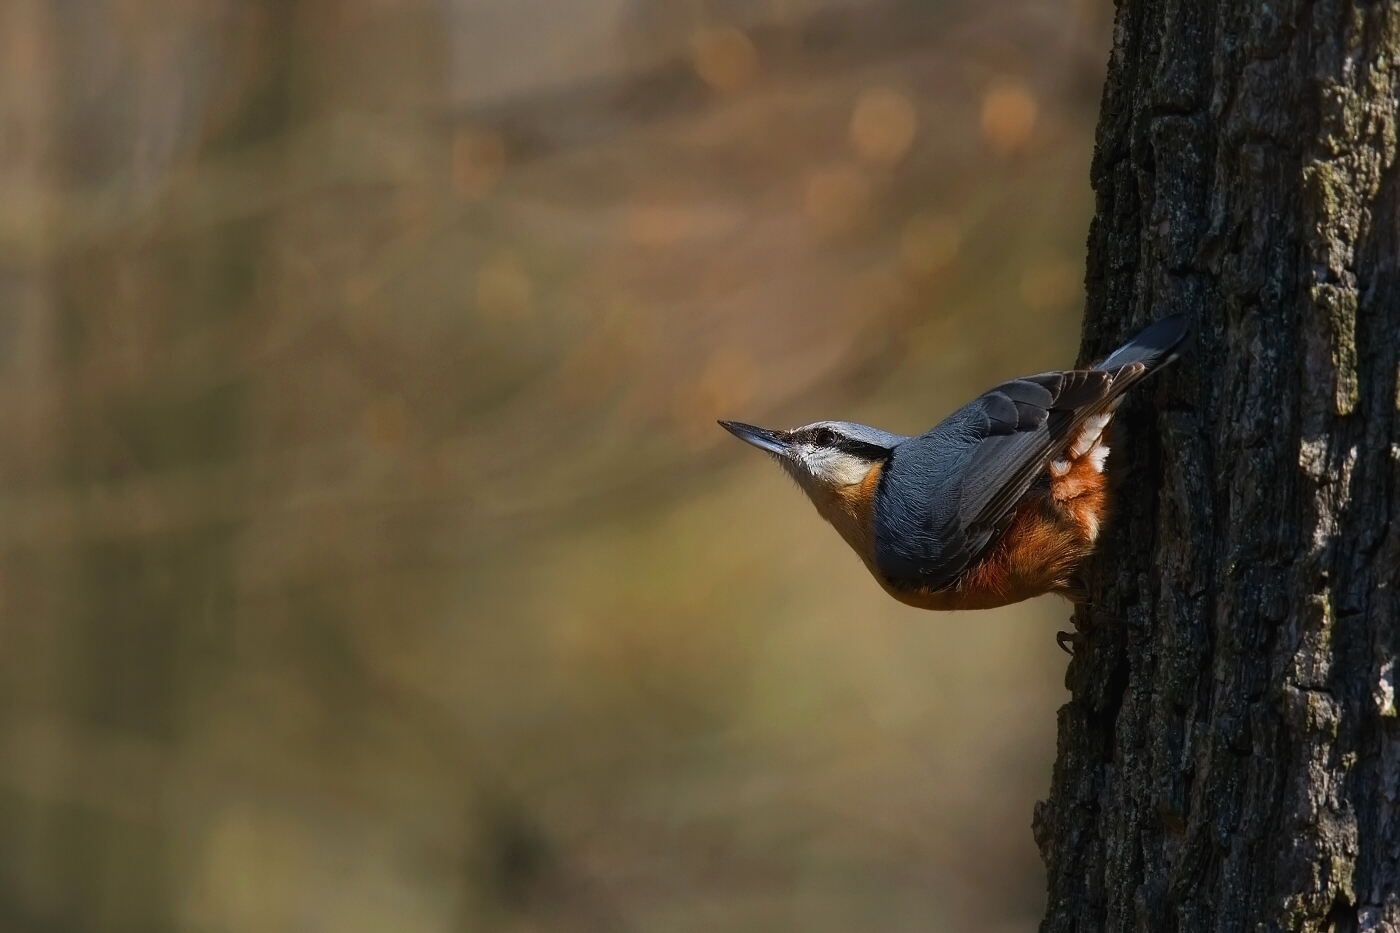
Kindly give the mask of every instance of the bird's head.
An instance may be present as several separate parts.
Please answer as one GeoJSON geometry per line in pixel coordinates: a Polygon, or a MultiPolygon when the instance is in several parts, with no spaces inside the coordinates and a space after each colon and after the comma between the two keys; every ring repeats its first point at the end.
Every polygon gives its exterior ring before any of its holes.
{"type": "Polygon", "coordinates": [[[767,429],[732,421],[719,421],[720,425],[742,440],[769,453],[806,489],[833,490],[862,483],[872,467],[885,461],[894,447],[904,438],[862,425],[846,422],[824,421],[785,431],[767,429]]]}
{"type": "Polygon", "coordinates": [[[822,514],[863,557],[867,557],[869,520],[876,482],[896,446],[907,438],[855,423],[823,421],[786,431],[767,429],[733,421],[719,421],[720,425],[742,440],[767,452],[797,481],[822,514]]]}

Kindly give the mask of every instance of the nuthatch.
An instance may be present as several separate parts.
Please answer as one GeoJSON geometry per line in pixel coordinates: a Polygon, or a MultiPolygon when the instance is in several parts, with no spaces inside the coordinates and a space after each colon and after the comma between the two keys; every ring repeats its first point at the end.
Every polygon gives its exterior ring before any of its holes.
{"type": "Polygon", "coordinates": [[[1125,391],[1172,360],[1188,332],[1186,318],[1177,313],[1154,323],[1094,367],[1022,377],[996,386],[920,436],[907,437],[848,422],[819,422],[784,432],[728,421],[719,423],[741,439],[773,455],[854,550],[886,592],[907,605],[934,610],[993,608],[1051,592],[1078,599],[1075,571],[1094,546],[1107,506],[1105,430],[1125,391]]]}

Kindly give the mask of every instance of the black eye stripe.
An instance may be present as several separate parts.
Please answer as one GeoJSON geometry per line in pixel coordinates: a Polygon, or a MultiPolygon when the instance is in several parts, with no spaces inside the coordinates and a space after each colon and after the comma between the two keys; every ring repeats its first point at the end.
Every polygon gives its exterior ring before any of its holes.
{"type": "Polygon", "coordinates": [[[855,456],[871,460],[880,460],[889,456],[889,449],[846,436],[830,428],[822,427],[808,429],[791,435],[795,441],[817,447],[833,449],[855,456]]]}

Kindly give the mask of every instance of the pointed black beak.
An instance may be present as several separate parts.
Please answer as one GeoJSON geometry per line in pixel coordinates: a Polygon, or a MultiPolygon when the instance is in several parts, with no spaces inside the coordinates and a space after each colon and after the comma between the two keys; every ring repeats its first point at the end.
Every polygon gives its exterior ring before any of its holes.
{"type": "Polygon", "coordinates": [[[783,433],[738,422],[721,420],[718,423],[732,434],[750,444],[771,453],[783,456],[789,455],[791,448],[783,433]]]}

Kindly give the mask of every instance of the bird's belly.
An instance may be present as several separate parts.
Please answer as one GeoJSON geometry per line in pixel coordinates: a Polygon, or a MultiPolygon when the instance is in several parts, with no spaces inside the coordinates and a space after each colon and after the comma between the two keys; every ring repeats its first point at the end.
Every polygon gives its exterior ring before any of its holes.
{"type": "Polygon", "coordinates": [[[937,590],[919,589],[901,589],[885,583],[885,590],[897,600],[914,608],[935,611],[976,610],[996,608],[1026,600],[1053,590],[1045,587],[1024,586],[1002,590],[984,589],[965,589],[954,585],[937,590]]]}
{"type": "Polygon", "coordinates": [[[1012,604],[1050,592],[1073,598],[1079,594],[1074,577],[1077,567],[1092,550],[1106,503],[1101,480],[1087,497],[1082,493],[1069,502],[1054,500],[1054,491],[1031,493],[1023,499],[1010,526],[978,561],[966,570],[953,584],[936,590],[900,585],[875,573],[879,582],[895,599],[913,607],[938,611],[986,609],[1012,604]]]}
{"type": "MultiPolygon", "coordinates": [[[[917,608],[939,611],[987,609],[1008,605],[1051,592],[1075,599],[1081,594],[1074,573],[1093,548],[1107,510],[1107,487],[1103,468],[1109,451],[1102,436],[1112,412],[1103,412],[1087,420],[1074,442],[1049,467],[1044,487],[1027,493],[1020,501],[1006,530],[952,584],[934,590],[886,577],[868,556],[865,563],[884,589],[901,602],[917,608]]],[[[848,537],[859,553],[869,554],[868,548],[848,537]]]]}

